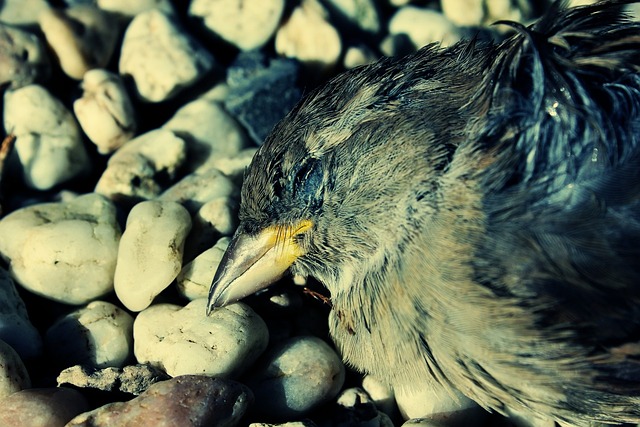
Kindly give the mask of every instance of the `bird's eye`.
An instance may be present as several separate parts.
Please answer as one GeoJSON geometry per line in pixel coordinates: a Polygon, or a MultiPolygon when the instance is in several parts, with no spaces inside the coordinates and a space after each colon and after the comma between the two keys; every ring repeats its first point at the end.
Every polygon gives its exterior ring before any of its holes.
{"type": "Polygon", "coordinates": [[[297,199],[302,199],[312,207],[316,207],[321,200],[322,194],[322,188],[323,174],[321,161],[318,159],[311,158],[302,163],[296,172],[292,182],[292,189],[293,197],[297,199]]]}

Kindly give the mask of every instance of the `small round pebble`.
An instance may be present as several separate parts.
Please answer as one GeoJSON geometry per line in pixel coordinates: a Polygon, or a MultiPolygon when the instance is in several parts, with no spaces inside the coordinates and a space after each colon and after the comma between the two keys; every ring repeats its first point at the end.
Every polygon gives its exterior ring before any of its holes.
{"type": "Polygon", "coordinates": [[[184,244],[186,237],[191,228],[191,219],[187,210],[178,203],[156,200],[142,202],[134,206],[128,216],[125,230],[120,241],[114,278],[115,291],[120,301],[131,311],[141,311],[148,307],[156,296],[171,284],[181,270],[184,244]]]}
{"type": "Polygon", "coordinates": [[[404,419],[421,418],[436,421],[443,419],[458,420],[461,422],[471,419],[479,419],[488,414],[473,401],[465,396],[461,393],[445,388],[440,385],[434,383],[432,384],[425,384],[420,387],[414,384],[410,385],[411,389],[409,390],[403,387],[394,387],[394,393],[399,410],[404,419]]]}
{"type": "Polygon", "coordinates": [[[102,154],[109,154],[131,139],[135,133],[136,127],[135,113],[127,92],[121,79],[118,75],[103,69],[94,69],[85,73],[81,85],[83,92],[82,96],[74,102],[73,109],[82,129],[92,142],[98,147],[98,151],[102,154]]]}
{"type": "Polygon", "coordinates": [[[19,167],[26,185],[39,190],[46,190],[77,176],[89,169],[89,160],[83,144],[79,128],[73,116],[68,109],[45,88],[36,84],[25,86],[16,90],[6,92],[4,96],[4,129],[17,137],[12,155],[9,159],[19,167]]]}
{"type": "Polygon", "coordinates": [[[34,34],[15,27],[0,23],[0,85],[8,85],[12,89],[16,89],[34,83],[38,80],[43,79],[50,74],[50,61],[42,41],[34,34]]]}
{"type": "Polygon", "coordinates": [[[275,48],[278,54],[286,57],[295,58],[300,61],[320,68],[320,71],[333,67],[339,59],[342,49],[340,34],[326,18],[327,14],[322,5],[316,0],[302,0],[301,4],[294,9],[289,18],[277,31],[275,43],[275,48]]]}
{"type": "Polygon", "coordinates": [[[65,369],[61,371],[57,378],[58,386],[69,385],[82,388],[89,388],[106,391],[118,391],[135,395],[141,394],[153,384],[159,381],[163,381],[169,379],[168,375],[162,371],[147,364],[139,364],[135,365],[131,365],[120,368],[110,367],[101,369],[91,368],[85,365],[76,365],[65,369]]]}
{"type": "Polygon", "coordinates": [[[27,370],[22,360],[15,350],[8,344],[0,339],[0,402],[8,396],[23,389],[31,387],[31,381],[27,370]]]}
{"type": "Polygon", "coordinates": [[[125,32],[119,64],[119,70],[121,75],[129,75],[133,78],[139,97],[143,100],[149,102],[159,102],[169,99],[185,88],[194,84],[213,68],[214,60],[210,53],[195,39],[182,30],[173,16],[156,9],[150,9],[136,15],[125,32]]]}
{"type": "Polygon", "coordinates": [[[261,47],[271,38],[280,22],[285,5],[285,0],[192,0],[189,9],[189,15],[202,19],[207,27],[221,38],[243,50],[251,50],[261,47]]]}
{"type": "Polygon", "coordinates": [[[173,181],[178,170],[186,159],[187,147],[185,141],[167,129],[156,129],[138,136],[128,142],[114,153],[109,160],[106,170],[102,174],[96,185],[95,191],[114,199],[127,199],[142,200],[155,198],[164,190],[166,185],[173,181]]]}
{"type": "Polygon", "coordinates": [[[87,401],[80,392],[69,388],[54,387],[50,388],[37,388],[23,390],[0,400],[0,424],[4,427],[63,427],[76,416],[90,409],[87,401]]]}
{"type": "Polygon", "coordinates": [[[211,247],[211,243],[223,236],[229,236],[233,234],[238,224],[237,215],[238,206],[234,198],[230,197],[219,197],[205,203],[193,216],[193,228],[185,244],[185,259],[191,260],[206,250],[211,247]]]}
{"type": "Polygon", "coordinates": [[[389,31],[390,35],[403,34],[407,35],[416,49],[431,43],[438,42],[444,47],[451,45],[458,41],[461,37],[459,29],[446,18],[442,13],[424,8],[413,6],[404,6],[395,13],[389,22],[389,31]]]}
{"type": "Polygon", "coordinates": [[[388,386],[379,381],[375,377],[368,375],[363,378],[362,387],[367,393],[375,404],[380,410],[388,415],[393,416],[397,414],[398,410],[393,392],[393,390],[388,386]]]}
{"type": "Polygon", "coordinates": [[[179,293],[190,300],[207,297],[212,279],[223,256],[231,240],[227,237],[223,237],[217,241],[215,245],[199,255],[192,261],[185,265],[177,277],[177,288],[179,293]]]}
{"type": "Polygon", "coordinates": [[[153,384],[147,391],[131,401],[112,403],[80,415],[69,422],[66,427],[102,427],[125,426],[148,427],[232,427],[237,425],[253,401],[252,393],[246,386],[230,380],[214,378],[206,376],[186,375],[153,384]]]}
{"type": "Polygon", "coordinates": [[[26,308],[15,287],[15,285],[8,272],[4,269],[0,269],[0,339],[11,345],[20,356],[25,359],[30,359],[40,355],[42,348],[42,341],[38,331],[30,322],[26,308]]]}
{"type": "Polygon", "coordinates": [[[131,0],[97,0],[97,6],[103,10],[109,11],[130,17],[133,17],[142,12],[152,9],[159,9],[166,13],[174,13],[173,5],[170,0],[137,0],[132,2],[131,0]]]}
{"type": "Polygon", "coordinates": [[[377,7],[379,2],[375,0],[330,0],[327,2],[334,7],[353,24],[355,24],[360,29],[370,33],[378,33],[381,29],[381,24],[377,7]]]}
{"type": "Polygon", "coordinates": [[[337,427],[394,427],[390,418],[384,413],[379,411],[369,395],[359,387],[344,389],[337,398],[337,404],[341,409],[336,416],[337,420],[337,427]]]}
{"type": "Polygon", "coordinates": [[[234,195],[238,192],[238,189],[232,181],[220,171],[214,168],[202,170],[188,175],[169,188],[158,197],[159,200],[166,201],[170,201],[182,204],[188,211],[194,213],[201,209],[208,202],[223,197],[234,195]]]}
{"type": "Polygon", "coordinates": [[[55,54],[63,71],[70,77],[74,79],[81,79],[87,70],[106,66],[114,52],[120,31],[114,31],[118,24],[115,16],[92,5],[86,4],[78,4],[65,9],[49,9],[40,14],[39,21],[40,27],[49,45],[55,54]]]}
{"type": "Polygon", "coordinates": [[[79,364],[100,368],[109,367],[121,367],[128,361],[133,354],[133,317],[125,311],[110,303],[102,301],[94,301],[84,307],[74,311],[59,319],[48,329],[45,335],[45,344],[48,354],[56,365],[66,367],[79,364]]]}
{"type": "Polygon", "coordinates": [[[18,284],[39,295],[62,303],[80,305],[96,299],[113,290],[113,281],[120,230],[116,220],[116,211],[113,202],[93,192],[66,202],[37,204],[14,211],[0,220],[0,255],[10,263],[10,272],[18,284]]]}
{"type": "Polygon", "coordinates": [[[154,305],[139,314],[134,322],[134,342],[136,359],[141,363],[148,363],[159,367],[172,376],[187,374],[203,374],[216,376],[233,377],[246,370],[264,352],[269,339],[267,327],[262,319],[245,304],[237,303],[216,310],[207,318],[206,313],[206,297],[192,301],[185,307],[169,304],[154,305]]]}
{"type": "Polygon", "coordinates": [[[345,376],[345,368],[336,352],[325,342],[319,338],[312,336],[299,336],[283,342],[270,349],[251,376],[247,378],[247,383],[254,393],[256,398],[255,410],[261,414],[279,419],[283,419],[303,416],[315,407],[328,401],[336,396],[343,384],[345,376]]]}

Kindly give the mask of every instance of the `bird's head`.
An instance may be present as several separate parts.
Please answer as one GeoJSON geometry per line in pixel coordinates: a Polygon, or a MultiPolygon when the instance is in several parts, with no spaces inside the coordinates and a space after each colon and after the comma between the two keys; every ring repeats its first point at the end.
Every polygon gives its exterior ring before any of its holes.
{"type": "MultiPolygon", "coordinates": [[[[266,287],[278,279],[287,271],[316,278],[327,286],[332,295],[369,271],[383,268],[399,249],[403,239],[410,239],[420,212],[429,210],[416,205],[428,205],[436,194],[434,187],[450,156],[452,144],[451,130],[458,116],[455,110],[456,83],[407,75],[407,67],[396,66],[395,60],[387,59],[373,65],[341,75],[324,87],[312,93],[276,126],[254,157],[246,173],[241,193],[240,224],[220,265],[211,285],[208,310],[231,303],[266,287]],[[423,91],[430,91],[434,97],[422,97],[423,91]]],[[[415,72],[427,67],[436,71],[442,61],[435,57],[432,65],[426,52],[415,72]]]]}

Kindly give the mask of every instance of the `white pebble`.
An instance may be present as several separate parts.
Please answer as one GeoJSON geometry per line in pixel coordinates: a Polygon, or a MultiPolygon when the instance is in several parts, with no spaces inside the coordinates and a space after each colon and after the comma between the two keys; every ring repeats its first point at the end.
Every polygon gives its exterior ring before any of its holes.
{"type": "Polygon", "coordinates": [[[191,259],[210,247],[212,242],[221,236],[229,236],[233,234],[237,226],[237,203],[233,198],[227,197],[219,197],[205,203],[193,216],[193,226],[185,244],[185,255],[187,259],[191,259]]]}
{"type": "Polygon", "coordinates": [[[174,11],[171,0],[138,0],[134,1],[128,0],[97,0],[97,6],[103,10],[121,14],[127,16],[132,17],[140,13],[150,9],[159,9],[166,13],[173,13],[174,11]]]}
{"type": "Polygon", "coordinates": [[[301,336],[292,338],[270,349],[268,353],[253,374],[245,381],[254,392],[256,400],[255,407],[258,412],[267,415],[281,417],[298,417],[302,416],[312,409],[332,399],[337,395],[343,384],[345,376],[345,368],[336,352],[326,343],[319,338],[312,336],[301,336]]]}
{"type": "Polygon", "coordinates": [[[417,49],[431,43],[438,42],[444,47],[451,45],[459,40],[461,36],[459,29],[453,24],[441,13],[428,9],[411,6],[404,6],[395,13],[389,22],[389,32],[391,35],[406,34],[417,49]]]}
{"type": "Polygon", "coordinates": [[[323,69],[332,67],[339,59],[342,49],[342,45],[339,33],[327,20],[327,14],[322,5],[315,0],[302,0],[301,4],[294,9],[289,18],[279,29],[276,34],[275,47],[277,53],[283,56],[295,58],[301,62],[318,66],[323,69]]]}
{"type": "Polygon", "coordinates": [[[370,375],[368,375],[363,378],[362,385],[363,388],[368,394],[378,409],[390,416],[394,416],[397,411],[397,406],[395,402],[395,397],[391,388],[370,375]]]}
{"type": "Polygon", "coordinates": [[[241,126],[226,111],[218,102],[204,98],[200,98],[185,105],[178,110],[171,119],[164,124],[163,128],[168,129],[180,135],[186,136],[189,144],[190,161],[189,166],[191,170],[207,161],[210,157],[229,156],[236,154],[242,149],[250,144],[250,140],[241,126]]]}
{"type": "Polygon", "coordinates": [[[15,350],[8,344],[0,339],[0,401],[10,395],[23,389],[30,388],[31,384],[30,378],[24,364],[15,350]]]}
{"type": "Polygon", "coordinates": [[[329,0],[329,3],[335,8],[344,16],[363,30],[372,33],[378,33],[381,27],[377,7],[377,0],[329,0]]]}
{"type": "Polygon", "coordinates": [[[125,32],[119,64],[119,72],[124,75],[130,75],[134,80],[140,99],[150,102],[159,102],[170,98],[183,89],[192,85],[213,68],[214,62],[213,57],[200,44],[181,29],[173,17],[157,9],[151,9],[140,13],[134,18],[125,32]]]}
{"type": "Polygon", "coordinates": [[[65,9],[48,9],[40,14],[39,21],[41,29],[58,60],[63,71],[70,77],[76,79],[81,79],[85,72],[93,68],[100,68],[107,65],[114,51],[119,34],[117,27],[118,22],[114,16],[94,6],[86,4],[78,4],[65,9]]]}
{"type": "Polygon", "coordinates": [[[0,253],[4,259],[10,263],[10,272],[19,284],[30,291],[50,299],[69,304],[84,304],[105,295],[113,289],[113,280],[120,230],[116,220],[116,211],[111,201],[95,193],[91,193],[63,203],[50,203],[33,205],[13,212],[0,220],[0,253]]]}
{"type": "Polygon", "coordinates": [[[131,311],[141,311],[148,307],[156,296],[171,284],[181,270],[184,242],[191,227],[191,220],[188,211],[177,203],[156,200],[142,202],[136,205],[129,214],[124,232],[120,242],[114,279],[116,293],[121,302],[131,311]]]}
{"type": "Polygon", "coordinates": [[[485,15],[485,9],[484,0],[441,0],[440,3],[444,15],[453,23],[460,26],[475,26],[479,25],[483,22],[485,15]]]}
{"type": "Polygon", "coordinates": [[[156,129],[141,135],[128,142],[114,153],[109,160],[107,167],[98,181],[95,191],[112,198],[129,197],[133,198],[148,199],[156,197],[164,190],[165,180],[172,181],[178,169],[185,162],[187,148],[184,140],[168,130],[162,129],[156,129]],[[158,180],[159,175],[164,179],[158,180]]]}
{"type": "Polygon", "coordinates": [[[249,50],[258,48],[265,44],[272,36],[279,24],[285,4],[285,0],[192,0],[189,9],[189,15],[203,19],[206,26],[223,39],[243,50],[249,50]]]}
{"type": "Polygon", "coordinates": [[[26,184],[38,190],[45,190],[77,176],[87,170],[89,166],[88,156],[83,145],[79,128],[73,116],[62,103],[51,95],[44,87],[37,85],[29,85],[13,91],[6,91],[4,98],[4,127],[7,132],[12,132],[16,137],[13,160],[19,163],[26,184]]]}
{"type": "Polygon", "coordinates": [[[131,139],[135,133],[136,127],[135,113],[132,105],[121,78],[117,75],[102,69],[94,69],[84,74],[81,86],[83,90],[82,97],[76,100],[73,105],[75,114],[83,130],[90,140],[98,147],[98,151],[103,154],[109,154],[131,139]]]}
{"type": "Polygon", "coordinates": [[[22,358],[26,359],[30,359],[40,355],[42,347],[42,340],[37,330],[31,323],[24,303],[17,292],[13,281],[9,275],[4,269],[0,269],[0,339],[11,345],[22,358]]]}
{"type": "Polygon", "coordinates": [[[45,343],[48,349],[47,354],[53,358],[57,363],[66,367],[78,364],[87,365],[95,368],[122,367],[133,354],[133,317],[125,311],[110,303],[102,301],[94,301],[84,307],[74,311],[56,321],[47,331],[45,337],[45,343]]]}
{"type": "Polygon", "coordinates": [[[209,169],[214,169],[218,170],[233,180],[237,179],[241,180],[246,169],[249,165],[258,148],[253,147],[241,150],[239,153],[231,156],[215,156],[211,158],[204,164],[198,167],[194,172],[198,174],[206,173],[209,169]]]}
{"type": "Polygon", "coordinates": [[[208,318],[205,313],[207,302],[205,298],[192,301],[183,308],[177,305],[161,304],[152,306],[138,315],[134,323],[134,345],[136,357],[139,363],[149,363],[164,370],[171,376],[191,374],[231,377],[241,374],[262,354],[268,343],[268,330],[263,320],[245,304],[237,303],[215,310],[208,318]]]}
{"type": "Polygon", "coordinates": [[[470,409],[480,408],[476,403],[459,392],[445,388],[435,383],[431,384],[425,384],[419,388],[416,384],[412,384],[407,387],[394,387],[393,389],[398,407],[404,419],[428,417],[434,414],[447,413],[461,413],[470,409]]]}
{"type": "Polygon", "coordinates": [[[51,7],[46,0],[5,0],[0,3],[0,21],[4,23],[16,25],[33,25],[37,24],[38,18],[41,13],[51,7]]]}
{"type": "Polygon", "coordinates": [[[200,298],[207,298],[213,277],[228,246],[230,241],[226,236],[217,241],[215,245],[199,255],[192,261],[185,265],[177,277],[177,288],[180,294],[190,300],[194,300],[200,298]]]}
{"type": "Polygon", "coordinates": [[[188,175],[168,189],[157,198],[160,200],[177,202],[182,204],[191,212],[196,212],[206,203],[217,198],[230,196],[238,192],[234,183],[230,179],[217,169],[212,168],[210,169],[188,175]]]}
{"type": "Polygon", "coordinates": [[[50,63],[45,46],[35,34],[20,29],[12,26],[0,23],[0,86],[9,85],[10,88],[15,89],[33,83],[38,79],[48,77],[50,73],[50,63]]]}

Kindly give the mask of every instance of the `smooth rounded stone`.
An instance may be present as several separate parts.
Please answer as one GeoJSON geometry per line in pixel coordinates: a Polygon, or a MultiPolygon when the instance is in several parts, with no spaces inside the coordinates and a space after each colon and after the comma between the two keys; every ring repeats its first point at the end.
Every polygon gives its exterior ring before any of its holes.
{"type": "Polygon", "coordinates": [[[78,4],[65,9],[47,9],[40,14],[39,21],[40,27],[49,45],[55,54],[64,73],[74,79],[81,79],[86,72],[93,68],[102,68],[107,65],[114,52],[119,35],[118,22],[115,16],[94,6],[87,4],[78,4]]]}
{"type": "Polygon", "coordinates": [[[531,6],[527,0],[514,2],[510,0],[441,0],[440,3],[443,14],[454,24],[460,26],[475,26],[491,24],[499,20],[508,20],[520,22],[529,17],[531,13],[531,6]]]}
{"type": "Polygon", "coordinates": [[[5,0],[0,3],[0,22],[12,25],[32,25],[37,24],[40,13],[50,8],[50,6],[46,0],[5,0]]]}
{"type": "Polygon", "coordinates": [[[259,364],[257,368],[247,380],[247,384],[254,392],[256,398],[255,411],[279,419],[283,419],[302,416],[314,408],[334,398],[342,387],[345,376],[345,368],[336,352],[325,342],[319,338],[311,336],[303,336],[290,339],[271,348],[259,364]]]}
{"type": "Polygon", "coordinates": [[[362,387],[367,393],[378,409],[390,416],[394,416],[399,412],[395,401],[395,397],[392,389],[372,376],[368,375],[363,378],[362,387]]]}
{"type": "Polygon", "coordinates": [[[192,171],[212,157],[236,155],[241,149],[250,145],[251,141],[242,127],[236,121],[222,106],[219,102],[202,97],[183,106],[162,127],[182,136],[188,141],[189,171],[192,171]]]}
{"type": "MultiPolygon", "coordinates": [[[[478,420],[487,413],[473,401],[459,392],[447,389],[435,383],[431,384],[424,384],[421,388],[414,384],[411,385],[412,389],[407,391],[404,387],[394,387],[393,389],[398,407],[403,418],[408,419],[416,418],[427,419],[432,421],[449,420],[463,426],[472,424],[465,424],[465,422],[474,422],[474,420],[478,420]]],[[[453,427],[458,424],[452,424],[453,427]]]]}
{"type": "Polygon", "coordinates": [[[333,418],[335,418],[334,425],[337,427],[395,427],[390,418],[384,413],[379,411],[369,395],[363,390],[359,388],[349,388],[342,391],[338,397],[336,404],[340,407],[333,418]]]}
{"type": "Polygon", "coordinates": [[[131,311],[141,311],[148,307],[156,296],[171,284],[180,271],[182,264],[183,250],[186,237],[191,228],[191,219],[187,210],[178,203],[167,201],[154,200],[142,202],[134,206],[128,216],[126,226],[120,242],[114,279],[115,291],[120,301],[131,311]]]}
{"type": "Polygon", "coordinates": [[[119,63],[119,72],[123,75],[129,75],[133,78],[139,97],[143,100],[149,102],[159,102],[169,99],[185,88],[194,84],[213,68],[214,60],[210,53],[195,39],[189,36],[179,25],[175,18],[157,9],[150,9],[136,15],[125,32],[119,63]]]}
{"type": "Polygon", "coordinates": [[[0,424],[4,427],[63,427],[77,415],[89,410],[88,403],[81,393],[73,389],[57,387],[43,388],[25,389],[0,400],[0,424]]]}
{"type": "Polygon", "coordinates": [[[109,367],[101,369],[91,368],[84,365],[76,365],[63,370],[57,377],[58,386],[71,385],[81,388],[89,388],[106,391],[118,391],[135,395],[141,394],[153,384],[157,382],[166,380],[170,378],[167,374],[160,370],[149,365],[143,364],[129,365],[122,368],[109,367]]]}
{"type": "Polygon", "coordinates": [[[317,0],[302,0],[300,5],[293,10],[289,18],[277,31],[275,41],[275,48],[277,53],[283,56],[296,59],[321,70],[332,68],[337,62],[342,51],[342,45],[340,35],[327,19],[327,13],[317,0]]]}
{"type": "Polygon", "coordinates": [[[176,202],[181,204],[190,212],[197,212],[208,202],[222,197],[226,197],[234,195],[238,192],[238,188],[230,179],[217,169],[211,168],[209,169],[188,175],[169,188],[157,198],[159,200],[176,202]]]}
{"type": "Polygon", "coordinates": [[[190,262],[184,266],[177,278],[177,289],[180,294],[190,300],[207,297],[211,283],[219,264],[230,241],[229,237],[223,237],[217,241],[214,246],[203,252],[190,262]]]}
{"type": "Polygon", "coordinates": [[[359,66],[368,64],[378,59],[378,57],[371,49],[366,46],[362,45],[363,46],[351,46],[347,48],[343,60],[343,64],[346,69],[352,69],[359,66]]]}
{"type": "Polygon", "coordinates": [[[120,235],[120,229],[117,223],[115,207],[111,201],[95,193],[90,193],[66,202],[37,204],[17,210],[0,220],[0,255],[10,263],[10,272],[19,284],[30,291],[49,299],[68,304],[79,305],[97,299],[113,290],[113,278],[120,235]]]}
{"type": "Polygon", "coordinates": [[[73,109],[82,129],[88,137],[97,147],[100,154],[108,154],[120,147],[134,136],[137,126],[134,108],[122,81],[118,75],[102,69],[94,69],[85,73],[81,85],[83,95],[74,102],[73,109]]]}
{"type": "Polygon", "coordinates": [[[225,107],[244,127],[257,145],[261,145],[264,140],[274,127],[296,104],[301,99],[302,91],[299,85],[299,79],[302,70],[299,62],[291,59],[281,58],[269,58],[261,51],[242,52],[227,70],[227,82],[229,86],[229,92],[224,103],[225,107]]]}
{"type": "Polygon", "coordinates": [[[416,49],[434,42],[439,42],[443,47],[451,45],[460,40],[461,36],[460,30],[453,24],[440,12],[414,6],[404,6],[397,11],[389,21],[388,28],[390,35],[405,34],[409,37],[416,49]]]}
{"type": "Polygon", "coordinates": [[[152,9],[158,9],[166,13],[174,13],[174,9],[171,0],[137,0],[132,2],[131,0],[97,0],[97,5],[100,9],[111,12],[120,14],[125,16],[132,17],[142,12],[152,9]]]}
{"type": "Polygon", "coordinates": [[[0,23],[0,85],[4,86],[7,85],[11,89],[16,89],[33,83],[38,80],[43,80],[50,75],[50,62],[45,47],[41,41],[35,34],[7,25],[0,23]]]}
{"type": "Polygon", "coordinates": [[[376,0],[328,0],[328,4],[335,8],[346,18],[362,30],[372,33],[378,33],[381,29],[381,25],[376,0]]]}
{"type": "Polygon", "coordinates": [[[38,331],[31,323],[24,303],[17,292],[13,281],[7,271],[0,269],[0,339],[12,346],[21,358],[28,359],[34,358],[40,354],[42,349],[42,341],[38,331]]]}
{"type": "Polygon", "coordinates": [[[30,388],[31,384],[30,378],[27,370],[19,355],[11,346],[0,339],[0,402],[8,396],[23,389],[30,388]]]}
{"type": "Polygon", "coordinates": [[[202,374],[227,377],[237,376],[248,368],[260,356],[267,346],[269,339],[267,327],[263,320],[245,304],[239,303],[216,309],[210,316],[206,316],[207,298],[193,300],[185,307],[168,304],[154,305],[139,314],[134,323],[134,350],[139,363],[147,363],[160,368],[172,376],[187,374],[202,374]]]}
{"type": "Polygon", "coordinates": [[[77,364],[100,368],[111,367],[121,367],[128,361],[133,354],[133,317],[125,311],[110,303],[102,301],[94,301],[84,307],[74,311],[59,319],[47,329],[45,336],[46,354],[50,356],[56,365],[67,367],[77,364]]]}
{"type": "Polygon", "coordinates": [[[98,181],[95,191],[114,199],[152,199],[159,195],[174,179],[177,171],[186,160],[187,146],[184,140],[167,129],[156,129],[138,136],[128,142],[115,152],[108,161],[107,167],[98,181]]]}
{"type": "Polygon", "coordinates": [[[192,375],[186,375],[153,384],[144,393],[130,401],[111,403],[78,416],[68,423],[65,427],[101,427],[124,426],[155,427],[205,427],[209,426],[224,427],[232,427],[237,425],[253,401],[252,393],[246,386],[231,380],[192,375]]]}
{"type": "Polygon", "coordinates": [[[302,421],[297,421],[281,423],[274,424],[270,423],[261,423],[263,422],[253,423],[249,424],[249,427],[318,427],[313,421],[309,420],[304,420],[302,421]]]}
{"type": "Polygon", "coordinates": [[[211,243],[223,236],[229,236],[233,234],[238,224],[237,214],[238,210],[237,202],[232,197],[221,197],[206,202],[192,217],[193,225],[192,230],[187,238],[185,245],[185,260],[191,260],[211,247],[211,243]]]}
{"type": "Polygon", "coordinates": [[[84,172],[89,168],[89,160],[83,144],[79,128],[73,116],[63,104],[49,93],[44,87],[37,85],[29,85],[19,89],[6,92],[4,98],[4,129],[16,136],[15,146],[9,160],[18,166],[27,185],[38,190],[47,190],[84,172]]]}
{"type": "Polygon", "coordinates": [[[285,5],[285,0],[194,0],[190,3],[189,15],[202,19],[206,27],[221,38],[242,50],[249,50],[256,49],[264,45],[272,37],[280,22],[285,5]]]}
{"type": "Polygon", "coordinates": [[[245,170],[249,165],[257,150],[256,146],[251,148],[244,149],[237,154],[230,156],[217,156],[208,160],[207,162],[196,169],[194,173],[201,173],[212,168],[220,171],[226,176],[232,179],[232,181],[241,183],[245,170]]]}

